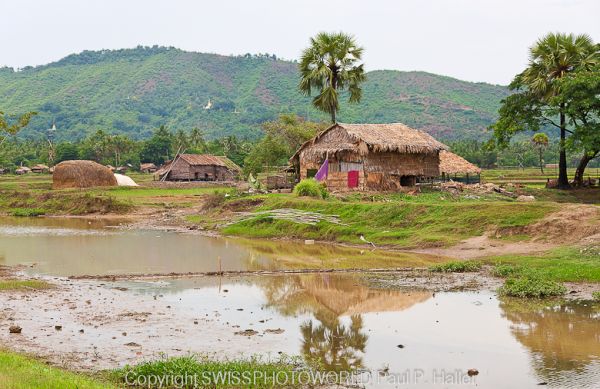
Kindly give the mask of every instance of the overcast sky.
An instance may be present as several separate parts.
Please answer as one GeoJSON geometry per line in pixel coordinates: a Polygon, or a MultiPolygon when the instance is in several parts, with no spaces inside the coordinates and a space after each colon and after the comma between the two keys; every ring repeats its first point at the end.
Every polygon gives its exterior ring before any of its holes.
{"type": "Polygon", "coordinates": [[[195,0],[0,0],[1,19],[0,24],[0,66],[21,67],[48,63],[82,50],[114,49],[156,44],[176,47],[186,50],[224,54],[269,53],[288,59],[298,58],[309,37],[320,31],[342,31],[354,34],[357,40],[365,49],[364,59],[367,69],[421,70],[450,76],[465,80],[505,84],[527,63],[527,49],[539,37],[550,31],[587,33],[596,41],[600,41],[600,0],[325,0],[221,0],[205,1],[195,0]]]}

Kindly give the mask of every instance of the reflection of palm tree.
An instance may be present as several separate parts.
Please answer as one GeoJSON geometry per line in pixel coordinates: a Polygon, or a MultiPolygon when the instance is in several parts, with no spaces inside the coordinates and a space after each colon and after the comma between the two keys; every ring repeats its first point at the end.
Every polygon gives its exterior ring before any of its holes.
{"type": "Polygon", "coordinates": [[[513,323],[512,333],[518,341],[531,350],[533,367],[539,375],[549,382],[559,376],[561,372],[569,372],[569,376],[576,372],[581,373],[585,372],[598,357],[600,348],[600,326],[598,322],[600,310],[592,305],[574,302],[557,304],[506,298],[501,301],[500,307],[504,310],[504,316],[513,323]]]}
{"type": "Polygon", "coordinates": [[[361,333],[363,322],[361,315],[355,315],[351,317],[351,323],[348,327],[342,324],[337,319],[329,323],[325,322],[317,324],[312,320],[305,322],[300,327],[303,339],[302,348],[302,352],[306,359],[312,361],[319,362],[324,369],[334,371],[345,371],[362,368],[363,364],[362,356],[359,354],[364,352],[368,338],[367,334],[361,333]]]}

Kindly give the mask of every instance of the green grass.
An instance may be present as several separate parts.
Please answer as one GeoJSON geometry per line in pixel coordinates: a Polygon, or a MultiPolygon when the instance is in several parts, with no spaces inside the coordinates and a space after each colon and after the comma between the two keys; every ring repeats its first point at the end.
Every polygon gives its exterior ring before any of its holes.
{"type": "MultiPolygon", "coordinates": [[[[558,209],[556,204],[540,202],[532,203],[519,203],[511,201],[461,200],[454,201],[440,193],[433,193],[416,196],[395,195],[370,201],[362,201],[342,199],[321,200],[295,197],[287,195],[270,195],[261,197],[264,201],[256,210],[271,210],[285,208],[290,208],[327,214],[338,215],[343,224],[337,224],[321,221],[315,225],[301,224],[289,221],[273,219],[267,215],[258,216],[226,226],[221,232],[230,235],[267,238],[273,237],[326,240],[339,242],[362,243],[359,236],[363,235],[367,240],[380,245],[393,245],[405,248],[433,246],[449,246],[469,237],[481,235],[489,229],[525,226],[539,220],[549,213],[558,209]]],[[[215,210],[217,217],[220,210],[215,210]]]]}
{"type": "Polygon", "coordinates": [[[38,290],[41,289],[47,289],[52,287],[52,285],[45,281],[41,280],[22,280],[0,279],[0,291],[11,290],[34,289],[38,290]]]}
{"type": "Polygon", "coordinates": [[[32,217],[44,215],[47,213],[46,210],[39,208],[13,208],[11,214],[12,212],[12,216],[23,217],[32,217]]]}
{"type": "Polygon", "coordinates": [[[510,277],[506,280],[504,284],[499,290],[500,295],[524,298],[544,298],[564,295],[567,291],[566,287],[560,283],[548,278],[544,273],[537,271],[527,270],[521,272],[519,275],[510,277]]]}
{"type": "Polygon", "coordinates": [[[19,389],[36,389],[59,388],[105,389],[118,387],[107,382],[71,372],[52,367],[34,359],[8,351],[0,350],[0,385],[2,388],[19,389]]]}
{"type": "Polygon", "coordinates": [[[456,272],[476,272],[480,270],[482,266],[482,263],[477,261],[452,261],[428,267],[431,272],[441,272],[445,273],[456,272]]]}
{"type": "Polygon", "coordinates": [[[500,276],[520,273],[525,269],[531,269],[536,270],[548,279],[561,282],[600,282],[600,256],[597,250],[566,246],[554,249],[547,252],[536,255],[510,255],[486,258],[485,263],[495,264],[500,276]]]}
{"type": "Polygon", "coordinates": [[[592,294],[592,298],[596,301],[600,301],[600,291],[594,291],[592,294]]]}
{"type": "MultiPolygon", "coordinates": [[[[292,385],[293,372],[297,365],[295,361],[285,357],[273,361],[254,358],[224,361],[214,361],[204,356],[191,356],[165,358],[140,364],[132,367],[128,366],[113,373],[115,379],[124,384],[135,382],[145,383],[150,382],[150,376],[167,378],[172,377],[196,376],[198,387],[225,388],[241,387],[268,388],[279,387],[272,378],[276,376],[281,383],[284,379],[292,385]],[[262,379],[257,380],[255,385],[250,385],[244,377],[252,378],[256,375],[262,379]],[[240,381],[236,382],[234,377],[239,377],[240,381]]],[[[156,388],[160,385],[144,385],[144,387],[156,388]]],[[[179,387],[192,388],[192,384],[179,387]]]]}

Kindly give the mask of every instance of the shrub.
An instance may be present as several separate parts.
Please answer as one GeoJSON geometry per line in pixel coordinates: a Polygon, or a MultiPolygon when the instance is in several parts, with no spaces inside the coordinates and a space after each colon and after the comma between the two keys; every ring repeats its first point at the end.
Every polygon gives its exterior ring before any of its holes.
{"type": "Polygon", "coordinates": [[[600,301],[600,291],[596,291],[592,293],[592,298],[596,301],[600,301]]]}
{"type": "Polygon", "coordinates": [[[522,269],[519,267],[513,265],[505,264],[496,264],[492,272],[493,276],[505,278],[510,276],[514,276],[518,275],[521,271],[522,269]]]}
{"type": "Polygon", "coordinates": [[[564,285],[555,281],[549,279],[539,272],[533,271],[528,271],[517,277],[508,278],[505,283],[499,290],[500,294],[508,296],[526,298],[540,298],[563,295],[567,291],[564,285]]]}
{"type": "Polygon", "coordinates": [[[431,272],[445,272],[447,273],[452,272],[476,272],[480,270],[482,266],[481,262],[473,261],[454,261],[428,267],[431,272]]]}
{"type": "Polygon", "coordinates": [[[328,198],[328,192],[324,184],[319,183],[315,179],[311,178],[309,179],[305,179],[299,182],[294,188],[294,194],[297,196],[305,196],[319,198],[328,198]]]}

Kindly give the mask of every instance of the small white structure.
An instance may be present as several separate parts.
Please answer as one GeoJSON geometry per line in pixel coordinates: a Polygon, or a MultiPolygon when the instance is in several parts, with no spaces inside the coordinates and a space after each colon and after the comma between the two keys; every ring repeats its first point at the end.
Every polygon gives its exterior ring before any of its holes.
{"type": "Polygon", "coordinates": [[[134,180],[129,177],[125,175],[115,173],[114,175],[117,181],[117,186],[135,187],[139,186],[134,180]]]}

